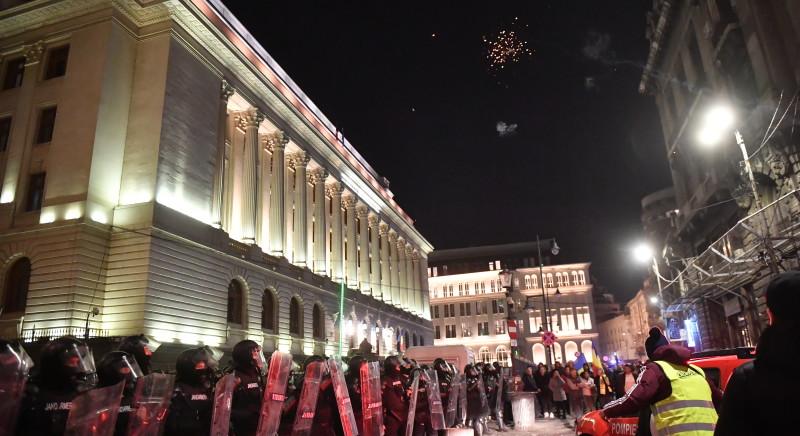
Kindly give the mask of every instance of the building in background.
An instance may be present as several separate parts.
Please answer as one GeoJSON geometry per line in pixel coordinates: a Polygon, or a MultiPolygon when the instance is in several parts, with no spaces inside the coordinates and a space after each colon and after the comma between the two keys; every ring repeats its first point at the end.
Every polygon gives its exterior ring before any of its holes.
{"type": "Polygon", "coordinates": [[[411,343],[432,343],[426,275],[427,257],[432,248],[395,201],[386,180],[374,170],[219,0],[133,1],[65,0],[56,2],[4,2],[0,15],[0,140],[0,258],[2,269],[0,336],[28,340],[70,334],[81,336],[115,336],[144,333],[167,343],[227,347],[244,338],[256,339],[267,350],[281,349],[295,354],[336,353],[341,331],[347,349],[367,339],[383,354],[398,352],[411,343]]]}
{"type": "Polygon", "coordinates": [[[656,0],[647,16],[647,37],[651,43],[639,90],[653,97],[659,110],[666,154],[672,175],[675,205],[673,217],[661,216],[672,195],[662,191],[642,201],[651,243],[658,245],[665,297],[665,316],[690,332],[686,340],[695,350],[753,345],[765,323],[763,290],[770,277],[779,270],[796,268],[797,239],[794,235],[799,207],[800,160],[795,99],[800,81],[800,3],[753,0],[676,1],[656,0]],[[722,123],[719,118],[709,119],[711,107],[729,107],[735,115],[730,130],[715,131],[722,123]],[[752,186],[735,133],[740,133],[756,185],[752,186]],[[671,228],[653,224],[669,218],[671,228]]]}
{"type": "Polygon", "coordinates": [[[612,362],[623,361],[638,360],[640,357],[631,334],[631,320],[628,314],[623,313],[601,322],[598,326],[599,344],[598,352],[612,362]]]}
{"type": "MultiPolygon", "coordinates": [[[[434,328],[435,345],[461,344],[470,347],[478,360],[489,362],[498,361],[505,365],[511,365],[512,349],[517,348],[519,359],[524,362],[542,362],[575,360],[575,353],[582,351],[591,359],[593,342],[597,340],[596,320],[594,314],[593,285],[589,279],[589,263],[550,265],[550,256],[543,256],[545,267],[538,268],[539,248],[536,242],[519,243],[432,251],[429,260],[429,284],[432,320],[434,328]],[[552,331],[558,338],[552,347],[546,348],[542,342],[542,336],[545,331],[552,331]],[[500,272],[511,272],[514,284],[504,290],[500,272]],[[544,304],[543,291],[549,296],[548,305],[544,304]]],[[[552,253],[555,241],[541,241],[542,253],[552,253]]]]}

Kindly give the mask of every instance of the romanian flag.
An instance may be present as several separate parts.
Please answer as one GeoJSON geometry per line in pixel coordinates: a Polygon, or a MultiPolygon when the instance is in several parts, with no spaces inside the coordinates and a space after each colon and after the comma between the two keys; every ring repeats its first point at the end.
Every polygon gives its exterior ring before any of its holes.
{"type": "Polygon", "coordinates": [[[593,344],[592,349],[592,355],[593,353],[592,361],[592,365],[594,369],[595,367],[595,373],[596,375],[598,370],[602,369],[602,363],[600,358],[593,344]]]}

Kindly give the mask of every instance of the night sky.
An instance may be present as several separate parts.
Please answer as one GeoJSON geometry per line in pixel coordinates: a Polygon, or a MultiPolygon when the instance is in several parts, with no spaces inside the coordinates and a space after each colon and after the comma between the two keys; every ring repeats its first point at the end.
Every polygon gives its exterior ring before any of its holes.
{"type": "Polygon", "coordinates": [[[514,2],[294,2],[224,1],[232,11],[380,174],[388,178],[397,201],[416,221],[416,226],[437,249],[532,240],[537,235],[556,238],[562,249],[555,262],[591,261],[596,280],[623,301],[637,291],[646,270],[630,261],[629,248],[641,235],[640,202],[642,196],[671,184],[655,105],[651,97],[639,95],[637,89],[646,55],[645,17],[650,1],[533,0],[514,2]],[[500,69],[490,66],[484,36],[491,42],[504,30],[511,31],[533,51],[500,69]]]}

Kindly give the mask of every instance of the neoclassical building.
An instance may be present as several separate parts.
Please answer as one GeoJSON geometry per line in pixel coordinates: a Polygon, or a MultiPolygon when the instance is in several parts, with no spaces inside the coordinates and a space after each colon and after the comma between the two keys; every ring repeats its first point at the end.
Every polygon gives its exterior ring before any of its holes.
{"type": "Polygon", "coordinates": [[[367,339],[385,355],[418,339],[432,344],[426,274],[430,245],[395,200],[387,182],[361,156],[219,0],[64,0],[4,2],[0,17],[0,260],[2,267],[1,336],[31,339],[68,333],[82,336],[87,325],[91,336],[117,336],[143,332],[166,342],[227,347],[243,338],[255,339],[268,350],[279,348],[298,354],[336,353],[341,325],[349,348],[367,339]]]}

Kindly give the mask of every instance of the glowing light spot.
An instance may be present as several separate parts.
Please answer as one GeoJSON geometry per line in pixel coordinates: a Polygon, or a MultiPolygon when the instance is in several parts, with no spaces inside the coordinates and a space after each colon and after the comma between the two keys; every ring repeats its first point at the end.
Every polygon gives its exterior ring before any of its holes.
{"type": "Polygon", "coordinates": [[[67,220],[72,220],[80,218],[82,214],[81,208],[76,206],[71,208],[65,213],[65,217],[63,217],[67,220]]]}
{"type": "Polygon", "coordinates": [[[4,190],[0,196],[0,203],[9,203],[14,201],[14,195],[15,195],[14,191],[15,187],[9,186],[4,190]]]}
{"type": "Polygon", "coordinates": [[[48,212],[42,212],[40,216],[40,224],[46,224],[54,222],[56,217],[54,212],[50,211],[46,211],[48,212]]]}
{"type": "Polygon", "coordinates": [[[280,337],[278,341],[278,350],[283,352],[287,352],[287,353],[291,351],[291,338],[284,337],[280,337]]]}
{"type": "Polygon", "coordinates": [[[195,345],[199,343],[199,338],[197,334],[186,332],[184,332],[179,334],[178,339],[180,343],[187,345],[195,345]]]}
{"type": "Polygon", "coordinates": [[[160,204],[207,224],[211,224],[211,219],[209,211],[204,207],[188,200],[181,195],[173,193],[166,189],[160,189],[155,200],[160,204]]]}
{"type": "Polygon", "coordinates": [[[90,219],[94,221],[102,224],[106,224],[108,219],[106,214],[100,210],[96,210],[91,213],[90,218],[90,219]]]}
{"type": "Polygon", "coordinates": [[[174,333],[169,331],[163,330],[153,330],[153,338],[160,342],[165,343],[173,342],[175,338],[174,337],[174,333]]]}

